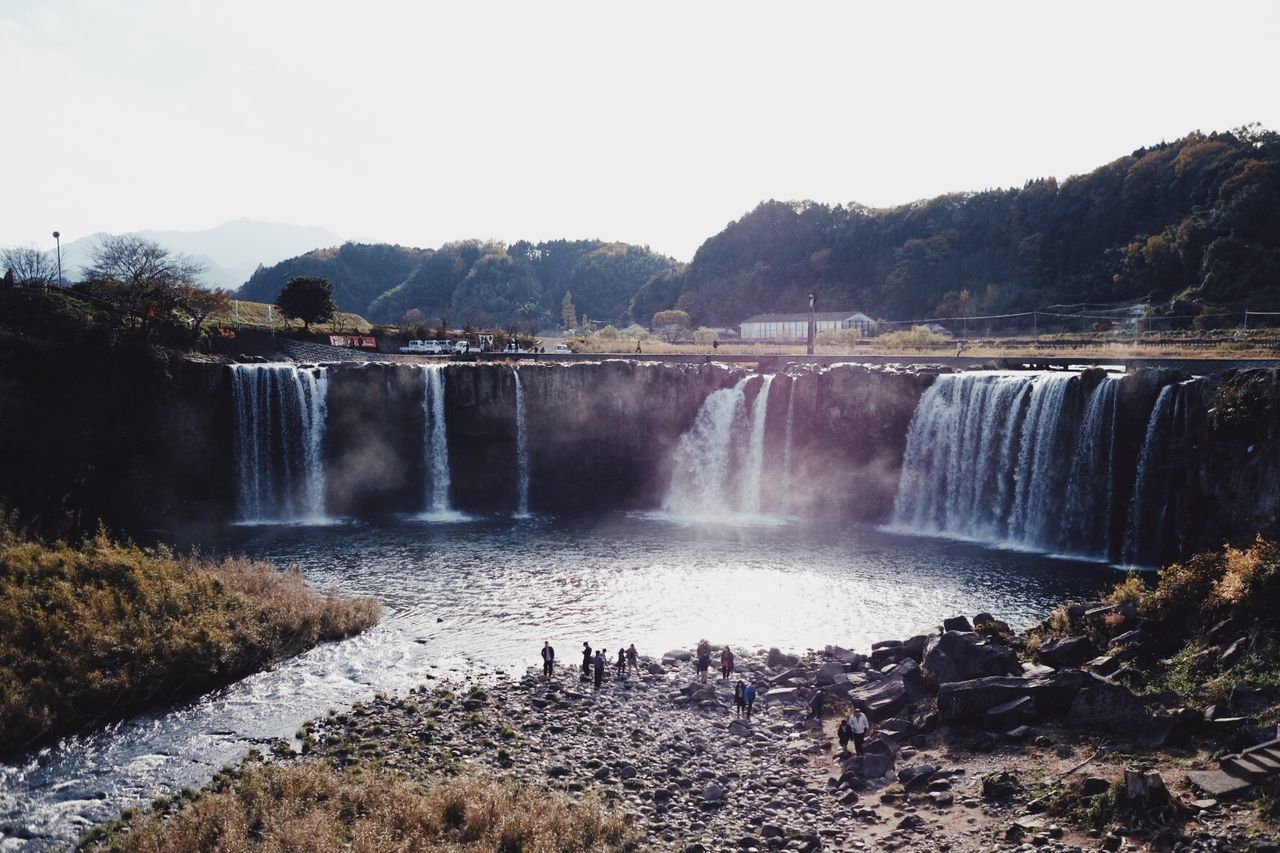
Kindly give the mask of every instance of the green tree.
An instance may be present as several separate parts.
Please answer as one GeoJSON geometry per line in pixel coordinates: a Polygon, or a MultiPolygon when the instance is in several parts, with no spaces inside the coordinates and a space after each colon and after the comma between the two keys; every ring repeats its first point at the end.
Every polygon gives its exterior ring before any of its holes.
{"type": "Polygon", "coordinates": [[[298,276],[288,282],[275,300],[275,304],[286,317],[301,319],[308,331],[311,324],[330,320],[336,312],[336,304],[334,298],[334,287],[327,279],[317,276],[298,276]]]}
{"type": "Polygon", "coordinates": [[[576,310],[570,292],[566,290],[561,307],[561,315],[562,325],[565,330],[570,330],[575,326],[576,314],[576,310]]]}

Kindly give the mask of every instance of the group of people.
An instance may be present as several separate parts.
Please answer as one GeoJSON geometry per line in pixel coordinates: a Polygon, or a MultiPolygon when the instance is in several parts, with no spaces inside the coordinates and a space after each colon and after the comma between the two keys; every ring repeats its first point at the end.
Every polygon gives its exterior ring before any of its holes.
{"type": "MultiPolygon", "coordinates": [[[[857,755],[864,755],[864,740],[870,729],[870,723],[862,705],[855,704],[850,714],[839,722],[837,733],[842,752],[847,753],[850,741],[857,755]]],[[[601,688],[608,663],[605,648],[593,650],[588,642],[583,641],[580,681],[593,681],[595,689],[601,688]]],[[[754,683],[739,678],[734,685],[735,715],[750,720],[758,692],[754,683]]],[[[619,647],[614,665],[617,679],[623,679],[633,672],[638,672],[638,653],[633,642],[625,649],[619,647]]],[[[711,661],[712,651],[708,641],[704,639],[698,643],[695,655],[695,665],[701,683],[706,683],[711,661]]],[[[543,662],[543,681],[550,681],[554,672],[555,651],[548,639],[540,652],[543,662]]],[[[806,719],[821,719],[824,707],[824,693],[816,689],[808,701],[806,719]]],[[[722,680],[728,681],[734,670],[734,654],[728,645],[720,649],[720,668],[722,680]]]]}
{"type": "MultiPolygon", "coordinates": [[[[711,660],[711,648],[708,640],[704,639],[699,642],[696,652],[696,666],[700,682],[705,684],[711,660]]],[[[722,675],[722,680],[728,680],[734,669],[734,656],[729,646],[725,645],[721,650],[720,657],[720,668],[722,675]]]]}
{"type": "MultiPolygon", "coordinates": [[[[604,648],[593,651],[589,643],[584,641],[582,650],[581,681],[594,681],[594,687],[598,689],[602,686],[604,675],[608,662],[604,648]]],[[[627,649],[619,648],[615,662],[616,678],[625,679],[629,673],[638,671],[638,653],[633,642],[627,649]]],[[[554,672],[555,650],[547,639],[541,651],[543,663],[543,681],[550,681],[554,672]]]]}

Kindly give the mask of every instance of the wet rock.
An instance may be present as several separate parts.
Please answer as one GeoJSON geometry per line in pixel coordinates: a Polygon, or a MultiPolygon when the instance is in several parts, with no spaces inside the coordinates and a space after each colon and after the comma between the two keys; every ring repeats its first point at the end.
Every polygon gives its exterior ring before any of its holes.
{"type": "Polygon", "coordinates": [[[944,632],[951,631],[970,632],[974,629],[966,616],[956,616],[944,620],[942,626],[944,632]]]}
{"type": "Polygon", "coordinates": [[[1088,637],[1081,635],[1074,635],[1062,638],[1053,638],[1042,643],[1036,653],[1037,660],[1056,669],[1079,666],[1097,656],[1099,651],[1088,637]]]}
{"type": "Polygon", "coordinates": [[[923,673],[936,684],[966,681],[986,676],[1001,676],[1020,671],[1017,662],[1016,652],[1006,646],[996,644],[973,632],[947,631],[930,641],[923,658],[923,673]]]}

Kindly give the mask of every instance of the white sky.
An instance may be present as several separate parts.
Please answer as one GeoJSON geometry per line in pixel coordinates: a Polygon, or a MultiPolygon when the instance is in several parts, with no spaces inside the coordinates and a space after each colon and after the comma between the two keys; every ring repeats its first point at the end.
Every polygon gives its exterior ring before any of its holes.
{"type": "Polygon", "coordinates": [[[1007,3],[641,2],[278,2],[274,0],[0,0],[0,245],[50,242],[55,227],[69,240],[98,230],[201,229],[238,217],[326,226],[344,236],[425,246],[468,237],[501,239],[598,238],[641,243],[687,261],[701,242],[766,198],[891,205],[949,191],[1020,185],[1028,178],[1082,173],[1148,143],[1257,121],[1280,130],[1280,2],[1017,2],[1007,3]]]}

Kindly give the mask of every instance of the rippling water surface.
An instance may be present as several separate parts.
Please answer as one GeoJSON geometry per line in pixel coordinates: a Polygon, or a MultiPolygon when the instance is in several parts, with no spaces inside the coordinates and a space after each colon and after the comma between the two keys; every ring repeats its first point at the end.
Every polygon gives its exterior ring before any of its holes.
{"type": "Polygon", "coordinates": [[[71,739],[19,766],[0,766],[0,847],[19,846],[18,833],[36,838],[31,847],[73,838],[90,823],[115,816],[120,808],[188,784],[197,785],[263,739],[292,736],[302,720],[381,692],[395,693],[452,670],[518,672],[536,663],[543,638],[550,638],[564,662],[572,662],[584,640],[613,651],[633,641],[644,655],[693,645],[702,637],[748,649],[775,646],[794,651],[834,644],[865,650],[872,641],[920,633],[952,615],[987,611],[1023,628],[1065,598],[1089,595],[1116,576],[1111,570],[1091,564],[948,541],[907,537],[867,528],[819,529],[767,519],[730,519],[734,524],[680,525],[659,513],[587,519],[505,518],[392,519],[380,524],[231,528],[201,545],[208,550],[301,565],[312,585],[380,597],[387,609],[380,626],[354,639],[325,646],[186,705],[125,722],[89,737],[71,739]]]}

